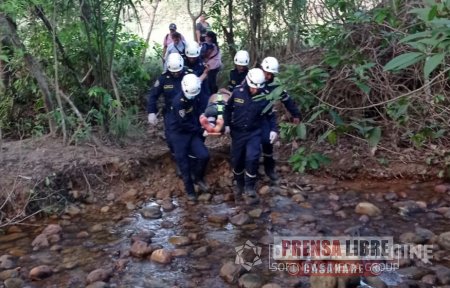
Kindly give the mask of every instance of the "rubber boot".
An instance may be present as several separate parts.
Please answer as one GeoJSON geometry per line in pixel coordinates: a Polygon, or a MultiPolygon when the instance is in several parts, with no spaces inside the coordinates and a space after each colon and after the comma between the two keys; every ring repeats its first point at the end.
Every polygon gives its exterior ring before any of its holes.
{"type": "Polygon", "coordinates": [[[238,205],[241,201],[242,203],[242,195],[244,191],[245,182],[244,175],[244,171],[240,172],[241,173],[236,172],[233,170],[235,186],[234,185],[233,192],[236,205],[237,203],[238,205]]]}
{"type": "Polygon", "coordinates": [[[244,195],[245,201],[247,205],[251,205],[259,203],[259,198],[256,191],[256,174],[253,175],[246,172],[245,175],[245,180],[244,195]]]}
{"type": "Polygon", "coordinates": [[[275,171],[275,161],[273,158],[273,156],[264,156],[264,169],[265,173],[269,178],[271,180],[271,184],[274,185],[278,184],[279,178],[276,172],[275,171]]]}

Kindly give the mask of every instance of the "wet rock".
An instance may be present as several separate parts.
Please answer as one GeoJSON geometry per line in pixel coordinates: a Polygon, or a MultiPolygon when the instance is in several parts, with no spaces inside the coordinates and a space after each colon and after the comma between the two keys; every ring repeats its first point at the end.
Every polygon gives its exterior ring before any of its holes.
{"type": "Polygon", "coordinates": [[[92,233],[96,233],[102,231],[104,230],[102,229],[104,229],[102,224],[97,224],[93,226],[88,230],[92,233]]]}
{"type": "Polygon", "coordinates": [[[436,211],[441,214],[444,215],[450,211],[450,207],[438,207],[440,208],[436,208],[436,211]]]}
{"type": "Polygon", "coordinates": [[[171,236],[168,241],[173,245],[178,247],[181,246],[185,246],[191,244],[191,239],[185,236],[171,236]]]}
{"type": "Polygon", "coordinates": [[[153,248],[145,242],[144,242],[140,240],[136,240],[132,245],[130,249],[130,254],[135,257],[139,258],[143,258],[149,255],[153,252],[153,248]]]}
{"type": "Polygon", "coordinates": [[[20,267],[15,269],[11,269],[0,272],[0,281],[3,281],[9,278],[15,278],[19,276],[20,267]]]}
{"type": "Polygon", "coordinates": [[[10,255],[2,255],[0,258],[0,269],[11,269],[15,267],[14,261],[14,257],[10,255]]]}
{"type": "Polygon", "coordinates": [[[101,213],[105,213],[109,212],[110,208],[109,206],[105,206],[101,208],[100,211],[101,213]]]}
{"type": "Polygon", "coordinates": [[[97,281],[97,282],[92,283],[85,287],[88,288],[107,288],[109,287],[107,283],[101,281],[97,281]]]}
{"type": "Polygon", "coordinates": [[[373,217],[381,215],[381,211],[378,207],[371,203],[367,202],[361,202],[356,206],[355,211],[357,214],[361,214],[366,215],[373,217]]]}
{"type": "Polygon", "coordinates": [[[294,202],[301,203],[299,202],[304,202],[306,201],[305,197],[301,194],[296,194],[291,198],[294,202]]]}
{"type": "Polygon", "coordinates": [[[140,212],[143,218],[148,219],[156,219],[161,218],[162,214],[162,213],[159,206],[152,206],[148,207],[144,207],[144,208],[140,210],[140,212]]]}
{"type": "Polygon", "coordinates": [[[230,284],[235,284],[242,271],[242,266],[238,265],[233,262],[229,261],[222,266],[220,270],[220,277],[224,279],[224,281],[230,284]]]}
{"type": "Polygon", "coordinates": [[[209,214],[207,218],[208,221],[214,223],[223,224],[227,222],[228,222],[228,216],[225,214],[209,214]]]}
{"type": "Polygon", "coordinates": [[[24,285],[24,281],[22,279],[18,278],[10,278],[4,281],[5,288],[22,288],[24,285]]]}
{"type": "Polygon", "coordinates": [[[398,197],[396,193],[394,192],[390,192],[384,195],[384,199],[388,201],[393,201],[398,199],[398,197]]]}
{"type": "Polygon", "coordinates": [[[249,273],[242,275],[239,279],[238,284],[240,288],[261,288],[263,283],[261,277],[258,275],[257,275],[249,273]]]}
{"type": "Polygon", "coordinates": [[[17,248],[13,248],[8,251],[10,255],[14,256],[15,257],[19,257],[23,256],[27,254],[27,251],[23,249],[17,248]]]}
{"type": "Polygon", "coordinates": [[[172,202],[170,199],[166,200],[163,201],[162,206],[163,211],[168,212],[173,211],[176,207],[172,202]]]}
{"type": "Polygon", "coordinates": [[[430,270],[424,267],[421,267],[411,266],[409,267],[401,268],[397,270],[397,273],[406,278],[414,280],[418,280],[420,279],[424,276],[428,274],[429,274],[430,270]]]}
{"type": "Polygon", "coordinates": [[[209,246],[202,246],[195,250],[191,253],[191,256],[194,257],[198,258],[203,257],[209,254],[210,250],[211,250],[209,246]]]}
{"type": "Polygon", "coordinates": [[[449,232],[445,232],[439,235],[437,242],[443,249],[450,250],[450,230],[449,232]]]}
{"type": "Polygon", "coordinates": [[[100,268],[101,269],[97,269],[89,273],[86,279],[86,280],[88,284],[101,281],[103,282],[107,282],[112,275],[112,271],[111,270],[107,270],[100,268]]]}
{"type": "Polygon", "coordinates": [[[415,232],[418,236],[422,238],[426,241],[428,241],[432,239],[437,236],[433,233],[433,232],[427,229],[419,227],[416,227],[415,232]]]}
{"type": "Polygon", "coordinates": [[[76,261],[69,261],[63,264],[62,267],[67,270],[71,270],[75,268],[79,265],[79,262],[75,260],[76,261]]]}
{"type": "Polygon", "coordinates": [[[439,284],[444,285],[450,284],[450,269],[444,266],[440,265],[438,265],[434,270],[439,284]]]}
{"type": "Polygon", "coordinates": [[[264,288],[281,288],[281,286],[277,284],[273,283],[267,283],[269,284],[265,284],[265,285],[261,287],[264,288]]]}
{"type": "Polygon", "coordinates": [[[403,201],[397,202],[393,204],[394,207],[399,209],[399,211],[400,215],[406,216],[417,213],[425,212],[425,209],[421,206],[423,205],[419,204],[415,201],[410,200],[408,201],[403,201]]]}
{"type": "Polygon", "coordinates": [[[151,231],[142,231],[136,234],[131,237],[131,243],[133,243],[138,240],[142,241],[146,243],[151,243],[152,241],[152,239],[155,235],[155,233],[151,231]]]}
{"type": "Polygon", "coordinates": [[[77,232],[76,238],[81,239],[87,238],[89,237],[89,233],[86,231],[82,231],[78,233],[77,232]]]}
{"type": "Polygon", "coordinates": [[[270,187],[267,185],[266,185],[262,187],[258,190],[258,193],[261,195],[266,195],[270,193],[270,187]]]}
{"type": "Polygon", "coordinates": [[[165,249],[157,249],[159,250],[155,250],[151,255],[151,257],[150,259],[155,262],[163,264],[167,264],[171,262],[172,259],[171,254],[170,252],[165,249]]]}
{"type": "Polygon", "coordinates": [[[106,195],[106,200],[109,201],[113,201],[115,198],[115,194],[113,193],[108,193],[107,197],[106,195]]]}
{"type": "Polygon", "coordinates": [[[317,221],[316,217],[314,215],[306,213],[299,214],[297,218],[299,222],[308,223],[312,223],[317,221]]]}
{"type": "Polygon", "coordinates": [[[42,234],[50,235],[54,234],[58,234],[62,232],[62,229],[60,225],[54,224],[50,224],[43,230],[42,234]]]}
{"type": "Polygon", "coordinates": [[[169,229],[175,227],[175,223],[172,222],[168,220],[164,220],[160,223],[160,227],[162,228],[169,229]]]}
{"type": "Polygon", "coordinates": [[[212,199],[212,195],[209,193],[203,193],[198,197],[198,201],[204,202],[208,202],[212,199]]]}
{"type": "Polygon", "coordinates": [[[258,208],[254,209],[248,212],[248,215],[253,218],[258,218],[260,217],[262,213],[262,209],[261,208],[258,208]]]}
{"type": "Polygon", "coordinates": [[[405,233],[404,233],[399,236],[399,240],[401,243],[408,244],[422,244],[426,242],[426,239],[415,233],[411,232],[407,232],[405,233]]]}
{"type": "Polygon", "coordinates": [[[174,257],[181,257],[188,256],[189,254],[189,249],[183,249],[177,248],[179,249],[174,249],[171,254],[173,258],[174,257]]]}
{"type": "Polygon", "coordinates": [[[136,209],[136,205],[132,202],[126,202],[126,206],[127,210],[131,211],[135,209],[136,209]]]}
{"type": "Polygon", "coordinates": [[[421,280],[423,282],[430,285],[435,285],[436,283],[437,278],[436,276],[432,274],[428,274],[428,275],[423,276],[421,280]]]}
{"type": "Polygon", "coordinates": [[[335,214],[336,217],[343,219],[347,218],[347,215],[345,211],[344,210],[340,210],[341,211],[337,211],[335,214]]]}
{"type": "Polygon", "coordinates": [[[131,201],[135,200],[138,194],[138,191],[136,189],[132,188],[130,189],[122,195],[121,199],[125,202],[131,201]]]}
{"type": "Polygon", "coordinates": [[[188,238],[192,240],[193,241],[195,241],[199,239],[199,235],[198,233],[194,233],[190,232],[192,233],[188,233],[188,238]]]}
{"type": "Polygon", "coordinates": [[[72,217],[74,217],[80,214],[81,214],[81,209],[75,205],[72,204],[67,207],[66,206],[65,213],[71,216],[72,217]]]}
{"type": "Polygon", "coordinates": [[[35,251],[41,249],[41,248],[45,248],[50,246],[49,242],[47,238],[47,235],[43,234],[40,234],[33,240],[31,245],[33,246],[33,250],[35,251]]]}
{"type": "Polygon", "coordinates": [[[434,187],[434,191],[438,193],[442,193],[442,194],[447,192],[448,190],[449,192],[449,186],[444,184],[439,184],[434,187]]]}
{"type": "Polygon", "coordinates": [[[250,222],[250,218],[246,213],[242,212],[230,218],[230,223],[234,224],[232,225],[240,226],[246,224],[250,222]]]}
{"type": "Polygon", "coordinates": [[[34,267],[29,273],[29,278],[32,280],[41,280],[50,277],[53,273],[53,271],[49,266],[45,265],[41,265],[41,266],[34,267]]]}

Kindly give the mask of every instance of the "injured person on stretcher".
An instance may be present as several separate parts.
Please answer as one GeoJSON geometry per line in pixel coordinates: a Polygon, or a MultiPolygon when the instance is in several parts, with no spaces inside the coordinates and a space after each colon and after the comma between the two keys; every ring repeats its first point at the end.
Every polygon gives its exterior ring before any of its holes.
{"type": "Polygon", "coordinates": [[[204,136],[211,135],[222,135],[225,131],[223,115],[224,114],[225,106],[228,100],[231,96],[231,92],[226,89],[222,88],[217,93],[212,95],[209,99],[207,107],[202,115],[201,113],[199,120],[201,125],[205,131],[204,136]]]}

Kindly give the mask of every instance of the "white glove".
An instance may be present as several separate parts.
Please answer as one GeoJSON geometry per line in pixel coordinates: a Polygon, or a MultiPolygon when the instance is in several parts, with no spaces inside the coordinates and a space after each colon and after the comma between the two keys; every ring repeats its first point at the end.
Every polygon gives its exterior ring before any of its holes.
{"type": "Polygon", "coordinates": [[[230,134],[230,128],[231,127],[227,126],[225,128],[224,134],[230,134]]]}
{"type": "Polygon", "coordinates": [[[270,140],[270,144],[273,144],[276,140],[278,136],[278,134],[276,132],[272,131],[271,130],[269,137],[270,140]]]}
{"type": "Polygon", "coordinates": [[[204,129],[203,136],[203,137],[207,137],[208,136],[208,132],[205,130],[204,129]]]}
{"type": "Polygon", "coordinates": [[[152,125],[156,125],[157,123],[157,118],[155,113],[152,113],[148,114],[148,123],[152,125]]]}

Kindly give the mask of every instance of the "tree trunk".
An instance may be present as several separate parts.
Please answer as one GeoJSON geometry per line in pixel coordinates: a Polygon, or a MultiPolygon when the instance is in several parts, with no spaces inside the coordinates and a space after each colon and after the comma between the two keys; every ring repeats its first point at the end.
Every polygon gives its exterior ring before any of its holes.
{"type": "MultiPolygon", "coordinates": [[[[52,112],[54,107],[52,99],[52,94],[49,87],[49,81],[46,75],[41,71],[44,71],[40,63],[35,60],[32,55],[27,52],[24,45],[21,41],[17,33],[17,25],[13,21],[13,20],[3,13],[0,13],[0,35],[4,38],[8,39],[10,46],[22,51],[26,66],[37,82],[43,96],[44,104],[47,113],[52,112]]],[[[49,127],[51,135],[55,135],[56,131],[56,123],[51,116],[49,119],[49,127]]]]}
{"type": "Polygon", "coordinates": [[[152,6],[153,9],[152,16],[150,23],[149,31],[147,35],[146,42],[146,48],[143,50],[141,58],[141,63],[144,63],[145,58],[147,50],[147,47],[149,43],[151,34],[153,29],[154,23],[156,18],[156,14],[160,1],[161,0],[157,0],[152,6]]]}
{"type": "Polygon", "coordinates": [[[236,52],[237,52],[235,47],[236,47],[235,43],[233,25],[233,0],[229,0],[227,5],[228,9],[227,22],[227,27],[223,25],[222,26],[222,30],[224,34],[225,38],[225,40],[228,45],[229,52],[233,59],[236,52]]]}
{"type": "Polygon", "coordinates": [[[193,39],[195,40],[197,39],[196,34],[196,22],[197,20],[201,15],[202,14],[205,0],[200,0],[200,11],[196,14],[193,13],[191,7],[191,0],[187,0],[187,5],[188,13],[192,21],[193,33],[193,39]]]}

